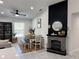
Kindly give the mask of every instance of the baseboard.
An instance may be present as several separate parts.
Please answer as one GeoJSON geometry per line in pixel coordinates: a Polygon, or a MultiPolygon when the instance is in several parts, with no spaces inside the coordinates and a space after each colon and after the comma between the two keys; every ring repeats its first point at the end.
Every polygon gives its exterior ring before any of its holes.
{"type": "Polygon", "coordinates": [[[71,55],[77,52],[79,52],[79,48],[74,50],[73,50],[69,52],[69,55],[71,55]]]}
{"type": "Polygon", "coordinates": [[[48,48],[47,49],[48,53],[49,52],[58,54],[66,56],[66,51],[61,51],[48,48]]]}

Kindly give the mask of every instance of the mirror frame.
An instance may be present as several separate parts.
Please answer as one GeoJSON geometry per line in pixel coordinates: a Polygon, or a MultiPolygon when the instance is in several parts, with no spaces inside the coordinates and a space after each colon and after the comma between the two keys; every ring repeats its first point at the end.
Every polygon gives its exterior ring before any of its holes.
{"type": "Polygon", "coordinates": [[[62,22],[58,21],[54,21],[52,25],[53,30],[56,31],[60,31],[63,27],[63,26],[62,22]]]}

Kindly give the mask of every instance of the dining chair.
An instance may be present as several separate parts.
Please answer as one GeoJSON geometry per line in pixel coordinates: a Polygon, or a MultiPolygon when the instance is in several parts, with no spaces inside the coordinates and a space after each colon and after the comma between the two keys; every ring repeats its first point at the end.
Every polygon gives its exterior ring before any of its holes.
{"type": "Polygon", "coordinates": [[[41,50],[41,35],[35,35],[35,41],[32,42],[33,47],[34,45],[35,50],[37,50],[37,47],[38,45],[41,50]]]}
{"type": "Polygon", "coordinates": [[[30,49],[30,42],[28,36],[25,36],[24,40],[25,42],[23,45],[24,47],[25,53],[27,49],[28,52],[30,49]]]}

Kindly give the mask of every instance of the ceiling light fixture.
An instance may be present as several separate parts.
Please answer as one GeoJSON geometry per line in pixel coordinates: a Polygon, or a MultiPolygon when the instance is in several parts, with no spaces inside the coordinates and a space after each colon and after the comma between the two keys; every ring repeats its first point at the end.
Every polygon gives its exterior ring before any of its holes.
{"type": "Polygon", "coordinates": [[[16,14],[14,15],[17,17],[20,15],[16,14]]]}
{"type": "Polygon", "coordinates": [[[34,8],[33,6],[30,7],[32,11],[34,8]]]}
{"type": "Polygon", "coordinates": [[[4,14],[4,12],[1,12],[1,14],[4,14]]]}
{"type": "Polygon", "coordinates": [[[1,4],[5,3],[1,0],[0,0],[0,4],[1,4]]]}

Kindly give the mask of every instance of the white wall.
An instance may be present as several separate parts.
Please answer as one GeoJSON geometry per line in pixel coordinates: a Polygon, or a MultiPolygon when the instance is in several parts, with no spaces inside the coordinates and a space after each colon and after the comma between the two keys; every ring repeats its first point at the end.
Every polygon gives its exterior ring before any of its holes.
{"type": "Polygon", "coordinates": [[[74,13],[79,12],[79,0],[68,0],[70,8],[69,6],[70,10],[71,8],[71,13],[74,13]]]}
{"type": "Polygon", "coordinates": [[[42,15],[36,18],[32,21],[32,27],[35,28],[35,33],[36,35],[40,35],[40,34],[44,37],[45,41],[44,39],[45,48],[47,45],[47,40],[48,28],[48,9],[42,14],[40,14],[42,15]],[[41,19],[41,28],[39,28],[41,29],[37,28],[37,21],[40,17],[41,19]]]}
{"type": "MultiPolygon", "coordinates": [[[[79,39],[79,37],[76,37],[79,34],[76,32],[74,33],[74,31],[76,31],[78,28],[76,27],[77,29],[75,29],[73,30],[72,22],[74,24],[74,26],[79,26],[79,25],[76,24],[77,21],[79,22],[78,20],[76,20],[76,17],[73,16],[72,14],[77,13],[79,12],[79,0],[68,0],[68,39],[67,39],[67,49],[68,49],[68,52],[70,54],[74,53],[74,52],[78,52],[79,51],[79,43],[78,42],[79,42],[78,38],[79,39]],[[75,22],[73,20],[75,20],[75,22]],[[73,22],[74,22],[74,23],[73,22]],[[76,34],[75,33],[76,33],[76,34]],[[75,35],[74,34],[75,34],[75,35]],[[75,35],[76,35],[76,36],[75,35]]],[[[75,27],[74,28],[75,28],[75,27]]]]}
{"type": "Polygon", "coordinates": [[[72,19],[71,23],[71,27],[72,31],[71,29],[70,40],[71,40],[70,49],[68,49],[72,52],[70,53],[79,52],[79,14],[73,14],[71,19],[72,19]]]}
{"type": "Polygon", "coordinates": [[[32,20],[23,19],[13,18],[3,17],[5,18],[1,17],[0,18],[0,22],[13,22],[11,23],[17,22],[21,22],[25,23],[25,34],[28,32],[29,28],[32,28],[32,20]]]}

